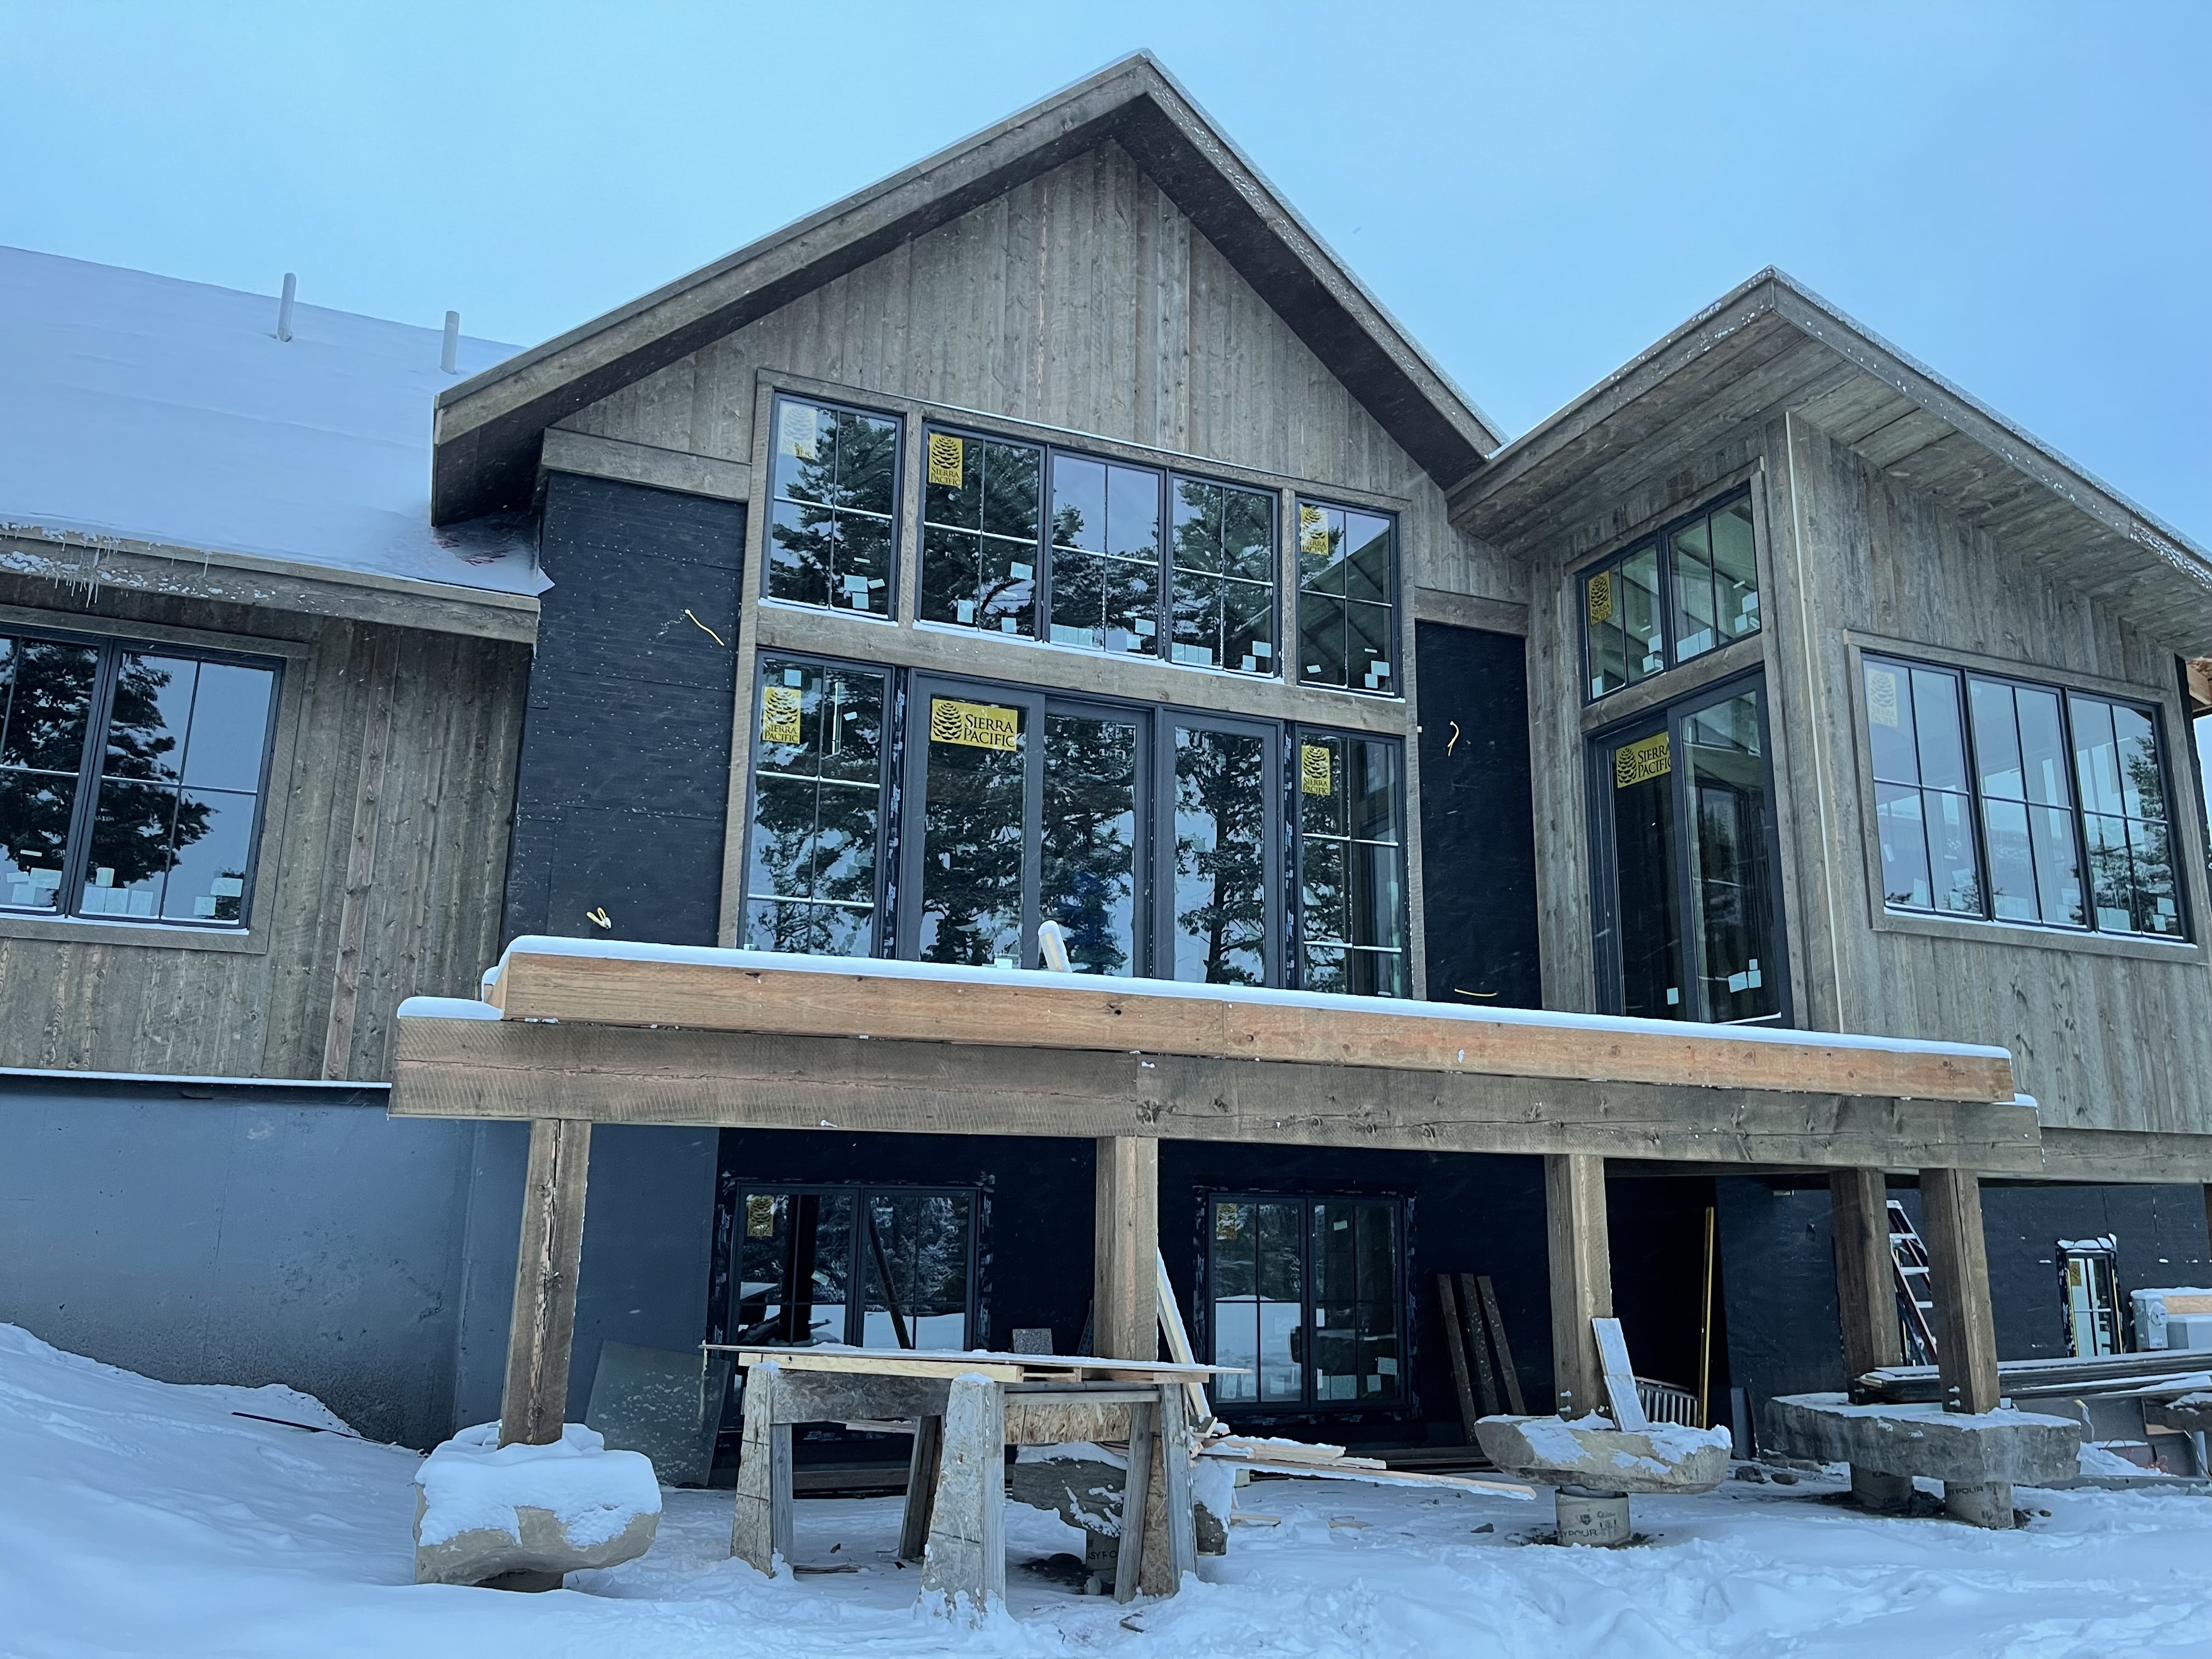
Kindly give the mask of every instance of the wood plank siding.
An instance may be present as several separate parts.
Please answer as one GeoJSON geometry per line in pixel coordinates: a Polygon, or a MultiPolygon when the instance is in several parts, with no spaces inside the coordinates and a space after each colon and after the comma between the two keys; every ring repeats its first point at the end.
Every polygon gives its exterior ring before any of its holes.
{"type": "Polygon", "coordinates": [[[0,577],[0,599],[13,621],[81,628],[142,624],[173,641],[220,637],[229,649],[265,647],[286,657],[277,764],[265,813],[261,859],[279,861],[273,887],[262,887],[249,939],[224,948],[185,948],[136,937],[129,923],[0,923],[0,1066],[179,1074],[375,1080],[389,1077],[395,1007],[410,994],[471,994],[483,963],[495,955],[529,649],[523,644],[252,607],[77,587],[0,577]]]}
{"type": "MultiPolygon", "coordinates": [[[[1029,434],[1139,447],[1155,460],[1389,507],[1398,514],[1401,567],[1398,654],[1402,702],[1050,648],[983,634],[915,629],[918,469],[910,441],[896,625],[761,603],[757,574],[768,513],[752,514],[735,681],[749,690],[759,648],[788,649],[1375,732],[1406,738],[1408,820],[1418,823],[1421,801],[1414,726],[1419,675],[1412,627],[1416,589],[1484,600],[1516,619],[1522,594],[1510,564],[1449,521],[1443,491],[1123,149],[1109,141],[828,283],[568,418],[554,431],[548,464],[613,476],[676,479],[708,465],[718,495],[766,481],[769,468],[762,416],[776,386],[912,413],[1020,423],[1029,434]]],[[[750,744],[735,744],[721,937],[733,939],[750,744]]],[[[1410,837],[1408,875],[1415,994],[1423,990],[1424,911],[1418,837],[1410,837]]],[[[1284,640],[1295,639],[1289,526],[1284,526],[1284,640]]]]}

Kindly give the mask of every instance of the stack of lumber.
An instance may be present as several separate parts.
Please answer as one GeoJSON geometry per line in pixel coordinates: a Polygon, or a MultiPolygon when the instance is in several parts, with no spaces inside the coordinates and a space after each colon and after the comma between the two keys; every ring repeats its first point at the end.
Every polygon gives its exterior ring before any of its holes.
{"type": "MultiPolygon", "coordinates": [[[[2135,1392],[2183,1378],[2204,1376],[2212,1367],[2212,1352],[2173,1350],[2072,1358],[2001,1361],[1998,1367],[2000,1393],[2014,1400],[2084,1396],[2135,1392]]],[[[1907,1404],[1940,1401],[1944,1397],[1937,1366],[1892,1366],[1869,1371],[1856,1378],[1850,1395],[1856,1404],[1907,1404]]]]}
{"type": "Polygon", "coordinates": [[[1222,1433],[1210,1437],[1195,1449],[1198,1456],[1224,1460],[1257,1474],[1354,1480],[1388,1485],[1439,1486],[1534,1498],[1532,1488],[1516,1482],[1389,1468],[1382,1459],[1350,1456],[1344,1447],[1222,1433]]]}

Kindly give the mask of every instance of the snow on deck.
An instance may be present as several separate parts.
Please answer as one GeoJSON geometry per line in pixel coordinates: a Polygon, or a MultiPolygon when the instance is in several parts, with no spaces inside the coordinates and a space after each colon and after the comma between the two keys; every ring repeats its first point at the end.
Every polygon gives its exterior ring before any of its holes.
{"type": "Polygon", "coordinates": [[[301,1395],[167,1385],[55,1351],[16,1328],[0,1325],[0,1653],[27,1659],[265,1656],[267,1659],[797,1659],[928,1654],[1354,1659],[1952,1659],[1954,1655],[2108,1657],[2204,1652],[2212,1622],[2212,1498],[2187,1492],[2016,1491],[2031,1525],[1996,1534],[1941,1519],[1877,1519],[1838,1505],[1839,1480],[1809,1476],[1793,1486],[1729,1481],[1711,1496],[1634,1499],[1644,1547],[1613,1552],[1536,1545],[1550,1517],[1502,1498],[1292,1480],[1260,1480],[1241,1489],[1230,1555],[1200,1559],[1200,1581],[1164,1603],[1080,1597],[1048,1575],[1054,1558],[1079,1553],[1080,1536],[1044,1511],[1008,1505],[1009,1616],[975,1632],[915,1615],[916,1574],[895,1564],[900,1500],[804,1500],[796,1506],[796,1558],[802,1565],[852,1570],[769,1580],[728,1557],[729,1492],[669,1491],[657,1543],[640,1561],[571,1577],[569,1590],[538,1595],[412,1583],[413,1452],[232,1417],[234,1409],[325,1422],[301,1395]]]}
{"type": "MultiPolygon", "coordinates": [[[[1538,1010],[1485,1009],[1428,1002],[1249,986],[1205,984],[1132,977],[1104,981],[1094,975],[868,958],[828,957],[641,942],[528,935],[514,939],[501,958],[501,966],[515,955],[554,955],[876,978],[1034,988],[1042,984],[1096,988],[1104,983],[1119,994],[1460,1021],[1474,1026],[1502,1025],[1679,1037],[1687,1036],[1764,1043],[2009,1060],[2008,1051],[2000,1047],[1919,1039],[1735,1024],[1718,1024],[1538,1010]]],[[[401,1017],[453,1017],[444,999],[413,998],[400,1005],[401,1017]]],[[[487,988],[496,981],[496,968],[483,977],[487,988]]]]}
{"type": "MultiPolygon", "coordinates": [[[[442,389],[512,355],[514,347],[462,337],[454,377],[440,370],[442,331],[300,303],[289,343],[275,338],[278,299],[23,250],[0,247],[0,362],[6,365],[6,397],[0,400],[0,530],[22,539],[88,537],[264,558],[507,593],[534,594],[548,585],[532,564],[531,538],[500,523],[434,532],[428,516],[434,398],[442,389]]],[[[0,568],[44,574],[40,554],[0,549],[0,568]]]]}

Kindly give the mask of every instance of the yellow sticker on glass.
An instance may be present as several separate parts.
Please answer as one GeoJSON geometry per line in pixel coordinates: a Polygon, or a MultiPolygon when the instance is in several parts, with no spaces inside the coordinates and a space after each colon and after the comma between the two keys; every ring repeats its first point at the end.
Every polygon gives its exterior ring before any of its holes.
{"type": "Polygon", "coordinates": [[[933,697],[930,720],[930,741],[1014,752],[1020,747],[1020,710],[1013,708],[933,697]]]}
{"type": "Polygon", "coordinates": [[[773,1195],[755,1194],[746,1195],[747,1236],[752,1237],[772,1237],[775,1232],[776,1201],[773,1195]]]}
{"type": "Polygon", "coordinates": [[[1302,793],[1328,796],[1333,789],[1331,750],[1324,744],[1301,744],[1300,748],[1300,775],[1302,793]]]}
{"type": "Polygon", "coordinates": [[[957,489],[963,482],[964,443],[962,438],[933,432],[929,436],[927,452],[928,462],[927,475],[929,483],[957,489]]]}
{"type": "Polygon", "coordinates": [[[1310,556],[1327,557],[1330,550],[1326,510],[1318,507],[1301,506],[1298,510],[1301,551],[1310,556]]]}
{"type": "Polygon", "coordinates": [[[817,441],[818,434],[818,410],[811,405],[787,402],[781,405],[778,424],[778,442],[782,453],[797,459],[811,461],[817,459],[817,441]]]}
{"type": "Polygon", "coordinates": [[[1595,625],[1611,620],[1614,613],[1613,573],[1609,570],[1591,576],[1587,581],[1587,613],[1589,622],[1595,625]]]}
{"type": "Polygon", "coordinates": [[[762,708],[762,738],[767,743],[796,744],[803,742],[801,722],[802,693],[799,689],[770,684],[763,688],[762,708]]]}
{"type": "Polygon", "coordinates": [[[1662,732],[1644,739],[1621,745],[1614,753],[1614,779],[1616,789],[1624,789],[1671,772],[1671,756],[1668,733],[1662,732]]]}
{"type": "Polygon", "coordinates": [[[1900,690],[1898,675],[1895,672],[1869,665],[1865,671],[1869,720],[1872,723],[1894,729],[1901,728],[1900,690]]]}

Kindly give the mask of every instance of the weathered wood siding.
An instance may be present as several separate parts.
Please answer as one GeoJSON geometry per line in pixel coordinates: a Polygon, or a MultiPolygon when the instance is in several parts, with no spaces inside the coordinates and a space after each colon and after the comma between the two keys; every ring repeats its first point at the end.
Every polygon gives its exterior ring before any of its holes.
{"type": "Polygon", "coordinates": [[[1951,514],[1815,427],[1791,418],[1767,428],[1780,532],[1772,618],[1785,646],[1776,708],[1797,740],[1787,758],[1787,793],[1798,805],[1791,859],[1801,877],[1794,922],[1808,969],[1806,1015],[1820,1026],[2003,1044],[2014,1054],[2020,1087],[2037,1098],[2045,1123],[2064,1127],[2212,1132],[2212,973],[2203,945],[2147,945],[2056,933],[2033,945],[1996,935],[1944,937],[1887,925],[1869,868],[1858,722],[1846,630],[1869,647],[1971,653],[2007,665],[2023,678],[2119,682],[2161,708],[2174,789],[2174,858],[2199,940],[2209,927],[2204,860],[2185,758],[2172,751],[2189,738],[2178,702],[2175,649],[1951,514]]]}
{"type": "MultiPolygon", "coordinates": [[[[1419,677],[1411,629],[1416,588],[1510,602],[1522,598],[1509,564],[1450,525],[1441,490],[1121,149],[1109,143],[836,280],[560,423],[578,439],[548,452],[583,465],[593,440],[608,475],[683,484],[689,457],[708,469],[695,481],[721,495],[764,486],[765,447],[755,428],[764,377],[786,377],[866,397],[903,398],[1183,455],[1311,487],[1395,502],[1400,522],[1401,702],[1236,678],[914,627],[913,549],[904,550],[897,627],[759,605],[757,579],[749,574],[736,664],[737,684],[750,688],[754,650],[772,630],[772,645],[1252,714],[1389,732],[1407,740],[1409,823],[1420,823],[1419,769],[1413,719],[1419,677]]],[[[1418,834],[1408,851],[1412,941],[1423,938],[1423,876],[1418,834]]],[[[732,822],[742,823],[747,745],[733,756],[732,822]]],[[[735,840],[725,867],[724,934],[734,930],[735,840]]],[[[1415,992],[1424,985],[1419,949],[1413,953],[1415,992]]],[[[1285,592],[1284,639],[1296,637],[1285,592]]],[[[754,552],[768,514],[754,514],[754,552]]]]}
{"type": "Polygon", "coordinates": [[[10,936],[0,919],[0,1066],[166,1073],[368,1079],[387,1078],[394,1009],[410,994],[469,994],[495,949],[529,648],[517,644],[252,608],[78,589],[11,577],[0,580],[0,601],[46,611],[55,627],[89,616],[305,644],[307,654],[287,665],[283,696],[298,721],[289,769],[272,781],[262,858],[281,860],[274,899],[251,919],[268,945],[258,952],[179,948],[133,940],[128,925],[86,924],[84,942],[10,936]]]}

